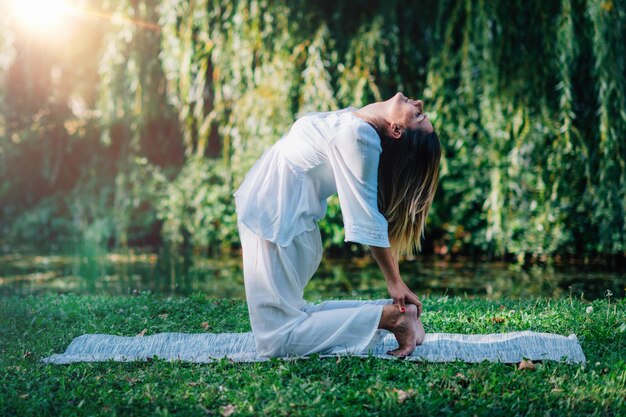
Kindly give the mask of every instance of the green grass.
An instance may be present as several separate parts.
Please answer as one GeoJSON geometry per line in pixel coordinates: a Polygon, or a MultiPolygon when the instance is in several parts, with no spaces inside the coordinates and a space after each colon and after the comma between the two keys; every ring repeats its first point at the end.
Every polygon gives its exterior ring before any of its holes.
{"type": "Polygon", "coordinates": [[[64,350],[73,338],[85,333],[107,333],[133,336],[147,328],[146,335],[162,332],[249,331],[246,304],[239,300],[217,300],[198,295],[186,298],[161,298],[146,293],[136,297],[62,296],[6,297],[0,301],[0,415],[227,415],[229,405],[234,406],[234,415],[310,416],[359,415],[399,416],[410,415],[497,415],[613,416],[626,415],[626,304],[624,300],[603,299],[592,302],[576,299],[507,300],[497,301],[464,298],[428,297],[423,299],[427,332],[487,333],[529,329],[564,334],[577,333],[588,361],[585,366],[551,362],[539,363],[534,371],[518,371],[515,364],[480,363],[468,364],[458,362],[441,364],[348,357],[255,363],[233,363],[226,360],[209,364],[158,361],[127,363],[87,363],[68,365],[43,365],[41,358],[64,350]],[[208,330],[203,329],[202,322],[209,322],[208,330]],[[403,391],[409,395],[403,402],[403,391]]]}

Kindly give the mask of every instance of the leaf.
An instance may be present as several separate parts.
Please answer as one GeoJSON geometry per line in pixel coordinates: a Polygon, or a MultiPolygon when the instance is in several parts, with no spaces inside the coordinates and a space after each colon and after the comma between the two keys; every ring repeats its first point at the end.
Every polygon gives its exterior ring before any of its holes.
{"type": "Polygon", "coordinates": [[[136,335],[136,337],[143,337],[145,334],[147,330],[147,328],[144,328],[141,332],[136,335]]]}
{"type": "Polygon", "coordinates": [[[158,317],[164,320],[168,317],[168,314],[164,313],[165,314],[160,314],[158,317]]]}
{"type": "Polygon", "coordinates": [[[221,414],[223,417],[227,417],[232,415],[236,411],[236,407],[234,405],[230,404],[227,405],[220,408],[221,414]]]}
{"type": "Polygon", "coordinates": [[[208,330],[210,326],[209,326],[208,322],[204,321],[206,322],[204,322],[200,325],[206,330],[208,330]]]}
{"type": "Polygon", "coordinates": [[[534,371],[536,368],[535,364],[530,360],[525,359],[521,361],[518,367],[518,370],[529,370],[534,371]]]}
{"type": "Polygon", "coordinates": [[[491,319],[493,323],[502,323],[506,320],[504,318],[500,317],[494,317],[491,319]]]}
{"type": "Polygon", "coordinates": [[[404,402],[409,398],[415,395],[415,393],[413,389],[409,389],[408,391],[397,389],[392,390],[397,394],[399,404],[404,402]]]}
{"type": "Polygon", "coordinates": [[[470,381],[467,376],[459,372],[455,376],[457,379],[458,377],[457,382],[460,386],[465,388],[466,387],[470,384],[470,381]]]}

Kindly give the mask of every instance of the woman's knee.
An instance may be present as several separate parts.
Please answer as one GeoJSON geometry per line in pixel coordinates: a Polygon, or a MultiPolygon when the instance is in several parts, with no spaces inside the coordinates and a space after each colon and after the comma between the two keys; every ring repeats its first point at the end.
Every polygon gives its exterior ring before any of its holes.
{"type": "Polygon", "coordinates": [[[257,352],[259,356],[269,358],[277,358],[284,357],[281,347],[275,344],[257,344],[257,352]]]}
{"type": "Polygon", "coordinates": [[[287,356],[285,351],[286,341],[286,337],[267,337],[263,338],[255,337],[256,343],[257,352],[261,357],[274,358],[279,358],[287,356]]]}

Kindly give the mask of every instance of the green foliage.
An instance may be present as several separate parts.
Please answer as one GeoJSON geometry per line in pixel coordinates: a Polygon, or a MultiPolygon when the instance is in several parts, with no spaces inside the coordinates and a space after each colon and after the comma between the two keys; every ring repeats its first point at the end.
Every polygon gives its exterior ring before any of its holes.
{"type": "Polygon", "coordinates": [[[214,256],[219,254],[221,249],[230,250],[230,246],[238,240],[236,218],[231,190],[223,175],[225,168],[222,162],[196,157],[188,160],[176,179],[165,185],[158,203],[158,218],[163,221],[162,233],[166,242],[178,248],[184,245],[196,248],[208,248],[214,256]]]}
{"type": "MultiPolygon", "coordinates": [[[[558,254],[589,255],[624,255],[626,248],[626,55],[624,39],[626,8],[623,2],[600,0],[523,1],[491,2],[480,0],[365,3],[342,1],[111,0],[96,6],[111,22],[96,29],[82,23],[72,48],[49,48],[44,39],[34,40],[7,21],[0,32],[0,73],[5,87],[0,90],[0,201],[6,222],[0,224],[5,240],[28,236],[26,225],[44,225],[53,240],[69,233],[54,230],[40,216],[63,217],[74,235],[88,235],[123,246],[155,233],[174,245],[185,244],[214,253],[230,249],[237,240],[232,194],[254,161],[285,133],[298,114],[362,105],[391,96],[397,90],[426,99],[426,107],[444,146],[440,186],[428,228],[428,236],[436,235],[435,249],[442,252],[478,252],[496,256],[515,255],[520,259],[558,254]],[[103,207],[83,208],[98,201],[103,207]]],[[[344,248],[340,212],[332,201],[322,227],[326,248],[344,248]]]]}
{"type": "Polygon", "coordinates": [[[594,178],[592,195],[597,199],[597,209],[593,217],[599,225],[599,246],[613,252],[622,252],[626,250],[626,241],[625,237],[626,225],[626,145],[625,137],[626,125],[626,49],[624,40],[626,31],[626,5],[622,2],[588,2],[586,13],[593,28],[591,42],[591,46],[593,50],[595,86],[599,108],[599,136],[597,144],[597,164],[598,176],[594,178]]]}
{"type": "Polygon", "coordinates": [[[63,206],[58,198],[48,197],[35,206],[22,212],[12,223],[10,228],[5,228],[5,236],[21,239],[25,241],[23,246],[28,247],[28,242],[50,241],[55,239],[62,238],[68,239],[72,236],[73,228],[71,221],[63,211],[63,206]]]}
{"type": "MultiPolygon", "coordinates": [[[[616,188],[609,192],[593,168],[585,170],[587,164],[611,165],[621,157],[597,154],[597,133],[590,127],[598,122],[589,117],[586,97],[574,97],[575,93],[588,90],[589,79],[597,73],[573,72],[575,68],[599,52],[580,47],[590,34],[573,30],[573,19],[579,19],[578,28],[585,25],[582,4],[563,1],[561,10],[541,2],[509,2],[501,4],[465,1],[441,13],[436,27],[446,28],[437,34],[438,53],[431,59],[425,95],[434,101],[437,117],[435,125],[441,133],[446,151],[440,197],[436,208],[437,220],[450,230],[462,227],[471,237],[471,243],[489,252],[540,255],[558,253],[624,253],[620,246],[625,234],[614,230],[623,230],[624,208],[613,204],[611,214],[597,210],[615,199],[624,170],[616,170],[610,183],[616,188]],[[612,219],[612,234],[602,231],[606,216],[612,219]]],[[[615,18],[610,25],[620,32],[624,14],[615,10],[615,18]]],[[[610,73],[617,84],[624,81],[624,73],[617,70],[610,73]]],[[[614,126],[620,126],[616,116],[614,126]]]]}
{"type": "Polygon", "coordinates": [[[341,246],[344,240],[345,233],[343,229],[342,216],[338,198],[335,194],[329,198],[326,217],[319,222],[320,230],[324,244],[325,249],[341,246]]]}

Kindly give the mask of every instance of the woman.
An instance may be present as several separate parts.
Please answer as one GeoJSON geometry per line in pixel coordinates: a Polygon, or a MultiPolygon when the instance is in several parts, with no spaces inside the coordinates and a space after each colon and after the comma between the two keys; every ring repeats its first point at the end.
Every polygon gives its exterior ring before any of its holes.
{"type": "Polygon", "coordinates": [[[437,135],[423,110],[423,101],[407,99],[401,92],[386,101],[373,103],[358,110],[353,108],[305,116],[296,121],[287,134],[270,148],[252,168],[235,194],[243,256],[244,280],[251,324],[259,355],[269,357],[302,356],[316,354],[366,353],[381,335],[380,328],[394,333],[400,348],[388,353],[398,356],[409,356],[424,337],[419,299],[400,278],[397,256],[418,250],[427,215],[436,190],[441,149],[437,135]],[[327,198],[336,192],[339,198],[345,229],[345,240],[369,245],[386,281],[391,300],[363,301],[329,301],[314,305],[304,301],[302,291],[320,264],[323,249],[317,222],[325,216],[327,198]]]}

